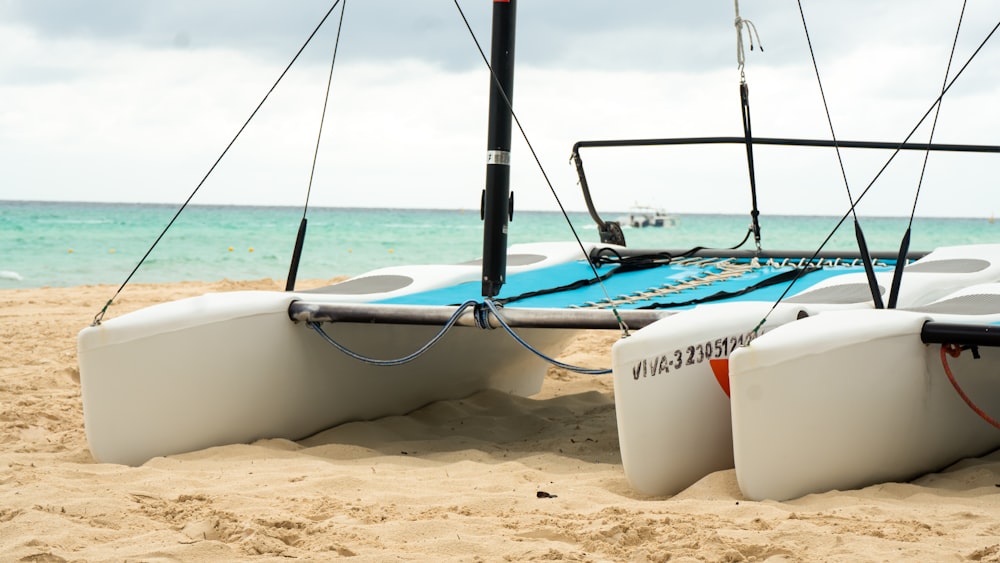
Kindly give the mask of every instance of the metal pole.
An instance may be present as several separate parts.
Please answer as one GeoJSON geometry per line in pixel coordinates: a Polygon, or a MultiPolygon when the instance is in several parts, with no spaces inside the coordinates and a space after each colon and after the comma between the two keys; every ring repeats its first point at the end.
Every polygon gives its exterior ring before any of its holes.
{"type": "Polygon", "coordinates": [[[512,121],[511,104],[513,87],[516,8],[516,0],[494,0],[493,6],[490,91],[486,183],[481,202],[481,216],[484,222],[482,285],[482,296],[487,297],[496,297],[505,281],[508,228],[508,220],[512,218],[512,198],[510,192],[510,156],[512,121]]]}

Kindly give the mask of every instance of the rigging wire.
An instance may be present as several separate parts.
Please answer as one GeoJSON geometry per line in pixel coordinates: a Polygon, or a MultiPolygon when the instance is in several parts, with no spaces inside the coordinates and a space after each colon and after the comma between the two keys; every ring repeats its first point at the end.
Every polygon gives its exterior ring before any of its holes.
{"type": "MultiPolygon", "coordinates": [[[[928,141],[929,146],[933,141],[940,112],[944,94],[948,86],[948,80],[963,20],[967,2],[964,0],[956,28],[942,85],[941,95],[936,101],[936,109],[928,141]]],[[[924,178],[930,151],[929,147],[925,153],[915,197],[909,220],[908,226],[912,226],[913,219],[916,212],[917,203],[924,178]]]]}
{"type": "Polygon", "coordinates": [[[100,324],[108,308],[123,290],[181,214],[187,207],[215,169],[258,112],[323,25],[341,0],[337,0],[325,14],[262,99],[234,136],[201,179],[188,197],[170,220],[115,293],[95,316],[92,326],[96,326],[100,324]]]}
{"type": "MultiPolygon", "coordinates": [[[[882,167],[869,183],[856,200],[855,205],[860,202],[873,186],[890,164],[901,151],[903,146],[908,142],[942,99],[979,53],[1000,27],[1000,21],[998,21],[950,81],[945,89],[938,96],[905,138],[901,141],[882,167]]],[[[846,218],[850,216],[854,206],[844,215],[838,223],[834,230],[835,231],[846,218]]]]}
{"type": "MultiPolygon", "coordinates": [[[[965,62],[921,117],[902,141],[898,143],[897,147],[861,193],[849,210],[845,212],[814,253],[811,259],[815,259],[836,233],[847,218],[851,216],[854,206],[864,198],[902,149],[932,112],[944,96],[961,76],[1000,27],[1000,21],[998,21],[965,62]]],[[[767,313],[753,330],[758,330],[766,321],[770,315],[787,295],[794,285],[795,279],[786,288],[778,298],[767,313]]]]}
{"type": "Polygon", "coordinates": [[[859,247],[859,251],[864,262],[865,269],[874,302],[876,308],[884,308],[881,296],[881,292],[876,278],[863,232],[855,210],[856,202],[852,194],[844,165],[841,151],[838,143],[829,108],[819,71],[801,0],[797,1],[807,43],[823,105],[841,173],[850,205],[851,213],[854,219],[855,234],[859,247]]]}
{"type": "Polygon", "coordinates": [[[753,234],[757,256],[761,253],[761,231],[759,221],[759,211],[757,201],[757,196],[753,150],[750,109],[749,102],[749,90],[746,82],[742,79],[739,85],[740,90],[741,108],[745,142],[751,195],[751,222],[744,242],[753,234]]]}
{"type": "Polygon", "coordinates": [[[842,177],[850,205],[850,211],[854,216],[857,222],[857,217],[854,209],[855,205],[855,201],[852,194],[844,165],[843,160],[829,108],[819,71],[812,43],[801,2],[801,0],[797,0],[804,33],[806,39],[813,68],[824,109],[827,122],[842,177]]]}
{"type": "Polygon", "coordinates": [[[750,44],[750,51],[754,48],[753,40],[755,36],[762,53],[763,48],[755,26],[752,22],[741,17],[739,11],[739,0],[734,0],[735,10],[735,25],[737,37],[737,60],[740,77],[739,87],[740,91],[741,111],[744,133],[751,194],[751,223],[747,235],[741,245],[753,234],[757,254],[761,254],[761,233],[759,219],[753,151],[750,108],[749,103],[749,90],[745,76],[745,55],[743,37],[745,28],[750,44]]]}
{"type": "Polygon", "coordinates": [[[334,68],[339,48],[339,44],[346,8],[347,0],[343,0],[335,39],[334,46],[323,105],[309,178],[303,213],[303,218],[305,218],[308,209],[321,140],[330,96],[334,68]]]}
{"type": "MultiPolygon", "coordinates": [[[[595,278],[600,277],[567,213],[537,153],[515,111],[510,100],[500,85],[499,80],[469,22],[458,1],[453,0],[454,4],[482,59],[489,70],[493,81],[498,85],[498,91],[505,105],[510,112],[515,123],[542,176],[562,214],[577,244],[586,258],[595,278]]],[[[617,308],[611,308],[624,338],[629,336],[628,326],[622,318],[617,308]]],[[[610,301],[610,295],[602,282],[598,284],[610,301]]]]}
{"type": "MultiPolygon", "coordinates": [[[[912,227],[930,153],[929,146],[925,153],[909,218],[900,246],[891,284],[887,307],[895,309],[903,273],[903,262],[909,249],[912,227]]],[[[942,85],[942,94],[946,87],[958,40],[967,2],[963,1],[950,52],[942,85]]],[[[939,99],[937,103],[928,141],[928,145],[932,144],[943,100],[939,99]]]]}
{"type": "Polygon", "coordinates": [[[311,193],[322,135],[330,96],[333,73],[339,45],[347,0],[343,0],[335,40],[322,111],[319,124],[313,158],[310,171],[302,217],[293,250],[292,258],[286,282],[285,290],[290,291],[294,290],[301,255],[303,248],[307,225],[307,215],[311,197],[311,193]]]}

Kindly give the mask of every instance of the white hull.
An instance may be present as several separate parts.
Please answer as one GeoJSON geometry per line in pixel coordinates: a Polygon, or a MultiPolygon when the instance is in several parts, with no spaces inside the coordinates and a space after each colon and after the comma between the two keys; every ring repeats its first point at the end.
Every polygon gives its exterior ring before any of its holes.
{"type": "MultiPolygon", "coordinates": [[[[478,265],[389,268],[350,280],[347,293],[233,292],[207,295],[158,305],[119,317],[80,331],[78,346],[86,432],[92,453],[98,461],[137,465],[153,457],[271,437],[299,439],[342,422],[405,413],[433,401],[458,398],[489,388],[526,396],[538,392],[548,366],[501,331],[456,326],[421,358],[397,367],[377,367],[354,360],[333,347],[306,325],[289,320],[288,305],[295,299],[335,302],[373,300],[480,278],[478,265]],[[396,283],[403,274],[412,279],[404,287],[367,295],[358,288],[396,283]]],[[[379,359],[399,358],[414,352],[440,330],[439,326],[356,323],[327,323],[324,328],[335,340],[357,352],[379,359]]],[[[569,244],[512,246],[512,255],[533,257],[508,270],[515,272],[577,259],[581,250],[569,244]]],[[[523,329],[518,334],[547,354],[556,354],[575,331],[554,329],[523,329]]]]}
{"type": "MultiPolygon", "coordinates": [[[[461,327],[453,328],[429,353],[406,365],[380,368],[359,362],[336,350],[306,325],[291,323],[286,310],[292,296],[284,293],[246,292],[208,295],[165,305],[122,328],[109,323],[85,330],[80,336],[81,381],[87,436],[93,454],[98,461],[137,465],[153,457],[270,437],[298,439],[345,421],[405,413],[433,401],[464,397],[486,387],[526,396],[539,390],[547,365],[524,351],[504,333],[461,327]],[[170,318],[201,318],[200,323],[177,330],[158,330],[170,318]],[[111,334],[117,329],[143,335],[122,340],[111,334]]],[[[413,352],[433,336],[439,327],[348,323],[327,325],[327,333],[349,348],[381,358],[397,358],[413,352]]],[[[522,332],[535,346],[550,353],[557,351],[573,332],[535,329],[522,332]]]]}
{"type": "MultiPolygon", "coordinates": [[[[779,305],[758,332],[753,331],[774,304],[761,302],[736,302],[702,306],[659,320],[615,344],[612,349],[616,410],[623,467],[630,485],[640,493],[662,496],[677,493],[713,471],[735,467],[730,399],[724,388],[728,368],[725,361],[735,349],[766,332],[775,330],[805,314],[814,315],[841,309],[867,309],[872,307],[863,275],[848,274],[832,278],[779,305]],[[712,361],[724,360],[716,366],[723,382],[712,369],[712,361]],[[861,299],[850,296],[860,291],[861,299]]],[[[967,285],[1000,279],[1000,245],[977,245],[940,248],[906,269],[899,298],[900,305],[923,305],[967,285]]],[[[890,285],[891,273],[881,273],[878,280],[885,292],[890,285]]]]}
{"type": "MultiPolygon", "coordinates": [[[[711,472],[732,467],[733,461],[729,398],[723,382],[718,381],[709,362],[726,359],[730,351],[754,336],[751,330],[772,305],[760,301],[703,306],[660,320],[616,343],[611,347],[617,422],[623,467],[630,487],[644,494],[661,496],[675,494],[711,472]]],[[[775,323],[794,320],[794,310],[785,307],[774,319],[775,323]]]]}
{"type": "MultiPolygon", "coordinates": [[[[857,488],[880,482],[906,480],[942,468],[962,458],[980,455],[1000,447],[1000,431],[979,417],[962,400],[945,375],[940,357],[940,345],[924,345],[920,338],[921,328],[930,315],[893,309],[828,313],[777,329],[734,353],[730,361],[735,465],[740,488],[748,498],[784,500],[827,490],[857,488]]],[[[947,361],[961,386],[985,411],[1000,415],[1000,350],[981,347],[981,359],[975,360],[969,351],[947,361]]],[[[977,317],[965,317],[966,322],[983,322],[977,317]]]]}

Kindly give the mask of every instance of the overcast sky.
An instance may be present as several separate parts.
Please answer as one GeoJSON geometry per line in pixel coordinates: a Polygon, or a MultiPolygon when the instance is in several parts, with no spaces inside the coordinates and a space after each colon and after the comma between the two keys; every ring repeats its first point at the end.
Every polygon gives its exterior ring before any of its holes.
{"type": "MultiPolygon", "coordinates": [[[[333,0],[171,0],[0,0],[0,199],[182,203],[186,199],[329,8],[333,0]]],[[[521,0],[518,11],[514,107],[560,199],[571,210],[585,208],[568,155],[575,140],[741,134],[733,2],[521,0]]],[[[325,206],[477,208],[484,177],[488,74],[452,0],[348,0],[310,203],[325,206]]],[[[839,139],[902,141],[940,92],[961,1],[804,1],[805,14],[835,130],[839,139]]],[[[305,200],[340,6],[194,199],[194,203],[300,205],[305,200]]],[[[747,212],[749,201],[744,148],[719,146],[678,149],[593,149],[583,154],[597,205],[619,211],[635,203],[662,206],[677,212],[747,212]]],[[[789,1],[747,0],[740,4],[741,15],[755,24],[765,49],[746,53],[754,135],[831,138],[797,6],[789,1]]],[[[831,150],[757,148],[755,153],[761,213],[843,214],[849,200],[835,155],[831,150]]],[[[945,99],[934,141],[1000,145],[1000,37],[993,37],[945,99]]],[[[931,155],[917,214],[945,216],[987,216],[1000,209],[1000,156],[931,155]]],[[[867,214],[907,215],[912,205],[923,155],[910,154],[895,164],[858,209],[867,214]]],[[[523,140],[513,146],[513,187],[519,209],[556,209],[553,197],[523,140]]],[[[970,0],[951,73],[955,73],[1000,18],[1000,2],[970,0]]],[[[844,152],[844,165],[854,197],[863,190],[889,153],[844,152]]],[[[488,51],[491,1],[459,1],[475,33],[488,51]]],[[[926,142],[930,126],[923,127],[913,139],[926,142]]]]}

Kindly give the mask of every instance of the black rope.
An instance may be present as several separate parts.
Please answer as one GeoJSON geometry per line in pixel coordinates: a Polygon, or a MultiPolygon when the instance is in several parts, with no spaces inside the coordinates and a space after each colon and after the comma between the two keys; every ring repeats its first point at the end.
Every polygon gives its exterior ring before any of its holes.
{"type": "Polygon", "coordinates": [[[559,286],[525,292],[518,295],[502,298],[493,299],[499,304],[504,305],[530,298],[570,291],[593,285],[605,281],[616,273],[620,273],[617,268],[596,277],[590,277],[581,279],[565,284],[559,286]]]}
{"type": "Polygon", "coordinates": [[[517,295],[493,300],[499,304],[504,305],[530,298],[570,291],[601,283],[615,275],[663,266],[671,263],[674,257],[667,252],[623,257],[612,249],[605,248],[598,251],[591,261],[591,265],[595,268],[605,265],[615,265],[612,269],[595,277],[584,278],[558,286],[525,292],[517,295]],[[608,257],[603,253],[610,253],[614,258],[608,257]]]}
{"type": "MultiPolygon", "coordinates": [[[[754,230],[753,230],[752,225],[746,232],[742,241],[737,244],[729,248],[730,250],[734,250],[738,249],[744,245],[750,237],[754,230]]],[[[758,250],[759,253],[759,247],[758,250]]]]}
{"type": "Polygon", "coordinates": [[[185,201],[171,219],[130,273],[112,297],[106,303],[94,318],[93,325],[99,325],[102,320],[108,308],[123,290],[145,261],[175,222],[180,215],[186,208],[233,145],[252,120],[316,34],[337,5],[340,0],[335,0],[334,4],[329,9],[274,83],[222,152],[214,162],[185,201]]]}
{"type": "Polygon", "coordinates": [[[307,215],[311,197],[311,193],[321,140],[331,89],[333,74],[346,7],[347,0],[343,0],[342,8],[338,25],[327,83],[314,152],[307,188],[302,217],[296,238],[286,283],[285,291],[290,291],[294,290],[307,227],[307,215]]]}
{"type": "MultiPolygon", "coordinates": [[[[592,260],[597,266],[614,265],[612,269],[599,276],[599,279],[591,278],[584,278],[558,286],[525,292],[517,295],[493,300],[498,304],[505,305],[530,298],[572,291],[606,281],[613,276],[665,266],[686,255],[697,251],[701,247],[676,255],[667,252],[621,257],[613,249],[605,248],[596,253],[592,260]]],[[[732,292],[721,291],[705,297],[674,303],[656,303],[638,308],[647,309],[672,308],[719,300],[746,294],[758,289],[790,280],[793,281],[802,275],[822,269],[821,266],[807,265],[815,260],[815,256],[804,266],[793,266],[793,270],[773,276],[740,290],[732,292]]],[[[610,297],[607,302],[614,304],[610,297]]]]}
{"type": "Polygon", "coordinates": [[[840,150],[821,79],[817,62],[808,29],[801,0],[797,1],[808,47],[830,131],[849,202],[855,225],[855,235],[864,265],[865,271],[875,307],[880,308],[884,307],[874,269],[861,226],[855,211],[856,202],[851,192],[843,161],[842,154],[840,150]]]}
{"type": "MultiPolygon", "coordinates": [[[[679,302],[656,302],[636,308],[647,310],[677,308],[722,300],[750,293],[759,289],[786,282],[793,282],[805,274],[821,270],[822,266],[807,265],[803,266],[791,266],[791,270],[774,275],[736,291],[719,291],[710,295],[679,302]]],[[[663,266],[671,262],[668,253],[629,257],[623,260],[623,264],[603,274],[600,281],[605,281],[615,275],[663,266]]],[[[561,286],[526,292],[515,296],[493,300],[499,304],[504,305],[524,299],[580,289],[599,282],[592,278],[585,278],[561,286]]],[[[609,298],[608,303],[614,305],[614,301],[609,298]]]]}
{"type": "Polygon", "coordinates": [[[741,108],[746,144],[747,160],[749,176],[751,196],[751,223],[748,235],[753,234],[757,253],[759,254],[761,250],[761,235],[759,221],[759,212],[757,202],[757,195],[756,188],[751,125],[748,87],[745,81],[741,80],[740,85],[741,108]]]}

